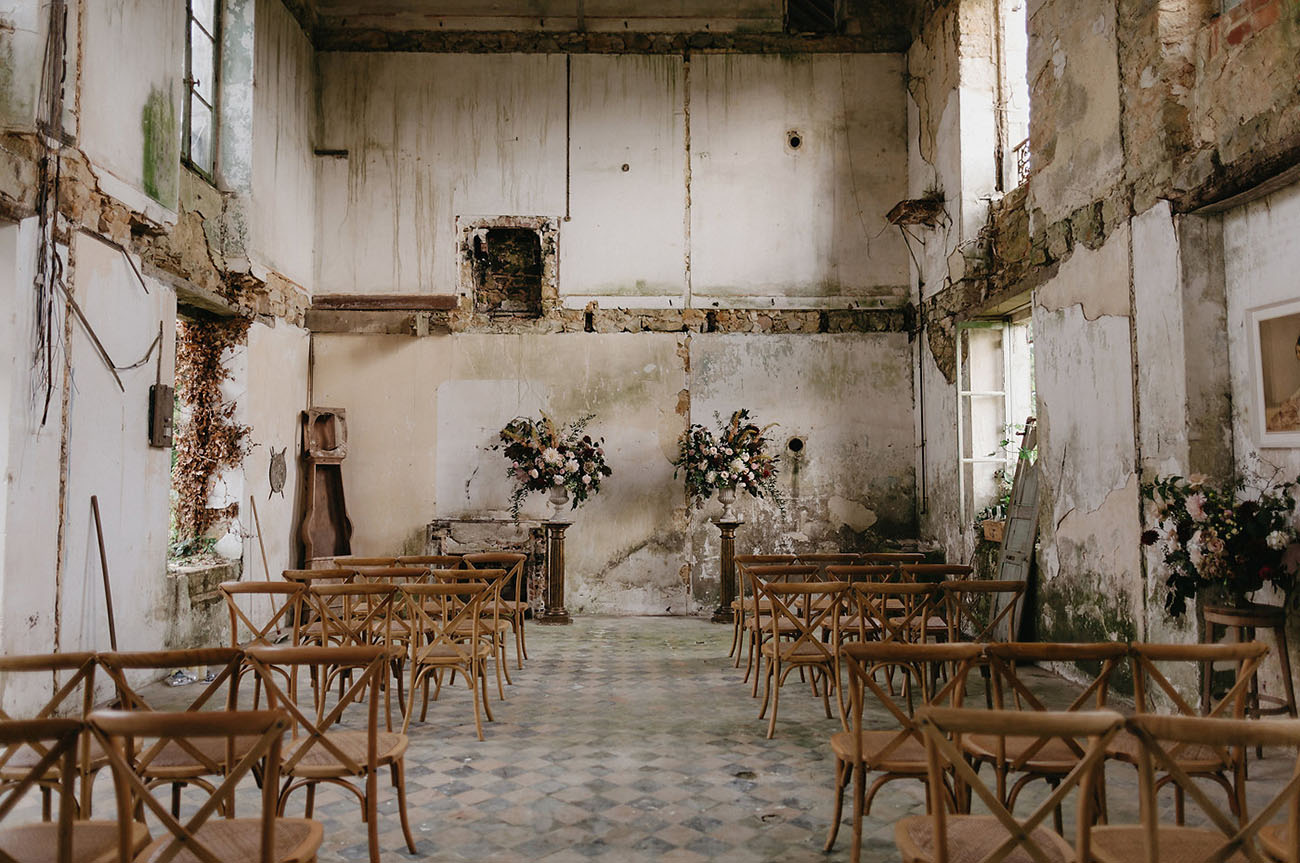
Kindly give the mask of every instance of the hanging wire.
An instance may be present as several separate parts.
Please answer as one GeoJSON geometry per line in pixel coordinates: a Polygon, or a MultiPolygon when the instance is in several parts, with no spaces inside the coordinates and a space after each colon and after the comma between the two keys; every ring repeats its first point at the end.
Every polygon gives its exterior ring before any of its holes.
{"type": "Polygon", "coordinates": [[[38,124],[42,152],[39,164],[36,205],[38,221],[38,258],[34,282],[35,296],[35,327],[33,397],[42,401],[41,427],[47,423],[54,390],[56,345],[61,357],[64,347],[59,332],[62,324],[55,298],[55,287],[62,282],[63,264],[57,248],[55,233],[58,219],[61,166],[63,85],[65,81],[66,0],[52,0],[42,63],[38,124]]]}

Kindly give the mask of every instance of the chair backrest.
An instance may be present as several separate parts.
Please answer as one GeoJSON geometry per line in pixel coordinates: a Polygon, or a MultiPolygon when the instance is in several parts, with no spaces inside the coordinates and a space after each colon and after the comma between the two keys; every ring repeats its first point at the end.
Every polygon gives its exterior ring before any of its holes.
{"type": "Polygon", "coordinates": [[[965,638],[977,642],[1014,641],[1016,635],[1017,609],[1027,586],[1023,581],[947,580],[940,583],[944,599],[944,611],[949,630],[948,640],[958,640],[965,638]]]}
{"type": "Polygon", "coordinates": [[[824,579],[828,577],[826,572],[828,567],[850,565],[859,562],[859,555],[855,553],[803,553],[796,556],[796,562],[802,564],[817,565],[819,577],[824,579]]]}
{"type": "MultiPolygon", "coordinates": [[[[1077,844],[1086,848],[1091,803],[1108,744],[1124,726],[1124,718],[1114,711],[1026,712],[929,706],[918,710],[916,720],[923,733],[927,751],[928,783],[931,789],[933,829],[933,863],[950,863],[954,856],[950,851],[949,812],[940,789],[945,788],[944,773],[952,773],[955,783],[971,789],[1005,831],[1005,836],[981,837],[982,851],[988,855],[972,858],[990,863],[1004,859],[1012,851],[1021,850],[1038,863],[1060,858],[1042,846],[1045,820],[1077,785],[1078,790],[1077,844]],[[1015,818],[996,791],[988,787],[962,754],[960,740],[963,734],[992,735],[1003,741],[1010,735],[1039,738],[1089,739],[1075,764],[1027,818],[1015,818]]],[[[1079,859],[1090,859],[1080,851],[1079,859]]]]}
{"type": "Polygon", "coordinates": [[[56,841],[53,858],[58,863],[74,863],[72,855],[72,836],[76,805],[73,794],[76,771],[78,743],[85,727],[82,719],[60,718],[46,718],[30,720],[0,720],[0,744],[5,750],[7,763],[9,754],[26,748],[39,753],[39,757],[22,774],[0,788],[0,823],[6,820],[26,793],[35,785],[57,771],[60,778],[60,789],[56,841]]]}
{"type": "Polygon", "coordinates": [[[938,583],[953,580],[962,580],[970,577],[973,572],[973,567],[967,565],[949,564],[920,564],[900,564],[901,577],[905,581],[938,583]]]}
{"type": "MultiPolygon", "coordinates": [[[[484,603],[492,600],[492,582],[480,580],[454,580],[404,586],[401,590],[412,632],[409,648],[413,659],[423,650],[433,647],[444,648],[463,661],[469,662],[477,648],[484,603]]],[[[479,574],[497,573],[501,570],[485,570],[479,574]]]]}
{"type": "Polygon", "coordinates": [[[393,566],[398,564],[398,556],[369,556],[371,557],[347,555],[334,557],[329,560],[337,567],[351,569],[362,567],[376,567],[393,566]]]}
{"type": "Polygon", "coordinates": [[[855,582],[850,585],[849,592],[859,639],[872,638],[880,642],[914,643],[928,641],[930,623],[941,602],[942,594],[938,586],[924,583],[884,582],[855,582]]]}
{"type": "Polygon", "coordinates": [[[737,581],[737,590],[742,595],[752,594],[752,582],[747,573],[748,568],[754,566],[785,565],[793,565],[796,561],[796,556],[792,554],[747,554],[743,555],[735,555],[733,559],[737,581]]]}
{"type": "Polygon", "coordinates": [[[308,587],[319,584],[335,584],[351,582],[355,579],[356,573],[354,569],[340,567],[332,569],[308,570],[284,570],[281,575],[285,581],[301,584],[308,587]]]}
{"type": "Polygon", "coordinates": [[[1224,834],[1217,846],[1200,831],[1195,856],[1187,859],[1186,843],[1179,844],[1179,853],[1187,863],[1226,860],[1239,854],[1254,863],[1270,863],[1280,856],[1284,863],[1300,862],[1300,757],[1300,719],[1235,719],[1189,716],[1162,716],[1146,714],[1129,717],[1125,725],[1138,743],[1139,798],[1146,861],[1157,862],[1162,834],[1171,836],[1178,828],[1159,826],[1158,788],[1171,781],[1202,809],[1211,828],[1224,834]],[[1179,762],[1178,750],[1191,746],[1221,749],[1230,747],[1271,746],[1286,747],[1295,761],[1289,777],[1250,818],[1243,811],[1241,819],[1222,810],[1179,762]],[[1285,826],[1273,833],[1276,844],[1273,855],[1260,850],[1259,831],[1281,814],[1285,816],[1285,826]]]}
{"type": "Polygon", "coordinates": [[[523,583],[523,569],[528,556],[522,553],[500,552],[466,553],[462,558],[466,566],[472,569],[505,569],[507,574],[503,578],[500,591],[503,597],[515,601],[526,599],[527,585],[523,583]]]}
{"type": "MultiPolygon", "coordinates": [[[[1096,665],[1098,669],[1093,678],[1066,708],[1064,712],[1079,712],[1091,706],[1099,710],[1106,706],[1110,680],[1120,663],[1128,658],[1128,645],[1105,641],[1102,643],[996,643],[984,645],[984,653],[989,665],[994,708],[1024,713],[1051,713],[1034,689],[1025,683],[1019,672],[1020,664],[1055,662],[1096,665]]],[[[1051,742],[1052,737],[1042,736],[1018,751],[1014,759],[1009,760],[1003,748],[1004,739],[999,737],[996,755],[999,762],[1008,764],[1011,770],[1018,770],[1030,761],[1051,742]]],[[[1078,758],[1083,757],[1083,748],[1071,737],[1059,737],[1060,741],[1078,758]]]]}
{"type": "Polygon", "coordinates": [[[297,643],[299,626],[302,618],[302,603],[304,595],[304,585],[296,582],[222,582],[218,588],[225,601],[230,617],[230,647],[240,647],[239,628],[241,624],[248,630],[251,639],[245,644],[274,644],[283,631],[281,627],[282,621],[289,631],[292,643],[297,643]],[[262,624],[256,623],[250,615],[257,615],[258,596],[265,597],[270,613],[262,624]],[[249,598],[249,611],[245,612],[239,603],[239,598],[249,598]]]}
{"type": "Polygon", "coordinates": [[[766,581],[756,577],[755,586],[760,599],[768,600],[770,606],[769,633],[781,656],[791,656],[802,653],[831,664],[835,664],[843,596],[848,587],[847,583],[817,581],[805,582],[766,581]],[[830,638],[824,641],[821,636],[823,628],[830,630],[830,638]]]}
{"type": "MultiPolygon", "coordinates": [[[[141,671],[160,672],[219,667],[211,679],[182,710],[192,713],[204,712],[221,703],[228,712],[236,710],[238,703],[239,679],[245,652],[232,648],[201,648],[180,650],[137,652],[112,652],[99,654],[99,664],[116,686],[117,696],[114,706],[122,710],[140,712],[158,712],[129,680],[131,671],[141,671]]],[[[222,764],[210,754],[178,738],[176,744],[195,761],[196,771],[207,775],[222,773],[222,764]]],[[[132,762],[137,770],[146,771],[167,745],[167,739],[160,739],[143,748],[132,762]]]]}
{"type": "MultiPolygon", "coordinates": [[[[236,784],[261,764],[262,807],[259,840],[260,860],[273,861],[281,740],[289,723],[284,711],[141,712],[104,710],[92,712],[87,722],[107,754],[114,778],[119,826],[129,824],[136,809],[147,808],[171,835],[170,842],[149,859],[164,863],[183,852],[190,857],[212,863],[244,863],[248,859],[243,848],[234,857],[228,843],[204,837],[200,828],[215,814],[233,804],[236,784]],[[228,766],[220,784],[203,788],[210,794],[193,814],[181,820],[153,795],[128,742],[141,738],[169,741],[191,748],[194,739],[225,738],[228,766]],[[236,757],[236,740],[242,756],[236,757]]],[[[129,830],[120,829],[119,860],[125,863],[133,858],[129,830]]]]}
{"type": "Polygon", "coordinates": [[[1269,650],[1266,644],[1259,642],[1217,644],[1170,644],[1132,643],[1130,647],[1134,685],[1135,710],[1138,714],[1163,712],[1159,702],[1164,701],[1179,715],[1242,718],[1247,705],[1251,683],[1269,650]],[[1192,664],[1194,671],[1209,675],[1215,663],[1235,663],[1234,683],[1226,693],[1202,707],[1195,707],[1184,698],[1168,675],[1171,663],[1192,664]]]}
{"type": "Polygon", "coordinates": [[[768,583],[793,582],[806,582],[815,580],[818,575],[818,568],[814,565],[778,564],[747,564],[739,569],[745,584],[749,588],[748,592],[749,599],[746,613],[755,617],[758,613],[760,604],[763,600],[757,589],[757,582],[761,580],[768,583]]]}
{"type": "Polygon", "coordinates": [[[402,584],[422,581],[428,576],[429,568],[424,566],[406,565],[357,565],[353,567],[357,574],[355,581],[370,583],[382,583],[390,585],[402,584]]]}
{"type": "Polygon", "coordinates": [[[438,569],[454,569],[463,566],[462,555],[445,555],[402,555],[397,558],[397,565],[404,566],[420,566],[438,569]]]}
{"type": "Polygon", "coordinates": [[[0,673],[7,678],[16,674],[29,674],[40,675],[42,684],[49,679],[45,676],[62,672],[71,672],[70,676],[61,683],[56,683],[54,691],[41,707],[29,716],[13,717],[0,708],[0,720],[62,718],[70,717],[83,718],[91,709],[94,699],[94,679],[97,662],[96,654],[87,652],[0,656],[0,673]]]}
{"type": "Polygon", "coordinates": [[[338,646],[356,646],[377,643],[386,644],[391,640],[397,585],[384,582],[352,582],[354,583],[317,585],[306,591],[306,601],[320,627],[320,644],[338,646]]]}
{"type": "Polygon", "coordinates": [[[851,565],[830,565],[825,568],[825,574],[828,579],[833,581],[856,582],[868,582],[881,583],[896,580],[898,575],[897,567],[886,565],[876,565],[855,564],[851,565]]]}
{"type": "Polygon", "coordinates": [[[915,720],[916,694],[921,692],[920,704],[961,706],[964,698],[967,674],[982,655],[981,646],[967,643],[943,644],[923,644],[860,642],[843,646],[839,653],[847,670],[850,698],[848,707],[855,739],[855,760],[864,761],[867,754],[862,750],[862,733],[866,728],[865,696],[869,691],[897,724],[897,734],[882,746],[873,748],[870,754],[873,764],[888,761],[896,750],[910,739],[923,744],[921,732],[915,720]],[[943,687],[932,690],[931,684],[941,666],[951,670],[943,687]],[[893,673],[900,671],[904,678],[902,688],[896,690],[893,673]],[[881,686],[879,677],[887,676],[886,686],[881,686]]]}
{"type": "Polygon", "coordinates": [[[396,650],[383,645],[348,647],[258,647],[247,650],[246,659],[268,694],[269,706],[288,712],[291,736],[305,738],[281,764],[287,774],[313,751],[325,750],[331,759],[354,776],[368,770],[371,776],[377,768],[378,711],[383,689],[389,673],[389,661],[398,655],[396,650]],[[350,667],[355,671],[349,685],[331,706],[323,696],[315,700],[314,713],[310,715],[299,705],[296,691],[299,668],[321,669],[350,667]],[[363,704],[366,710],[365,728],[367,735],[366,759],[364,764],[328,737],[330,729],[343,719],[349,707],[363,704]],[[289,680],[288,691],[278,681],[289,680]]]}

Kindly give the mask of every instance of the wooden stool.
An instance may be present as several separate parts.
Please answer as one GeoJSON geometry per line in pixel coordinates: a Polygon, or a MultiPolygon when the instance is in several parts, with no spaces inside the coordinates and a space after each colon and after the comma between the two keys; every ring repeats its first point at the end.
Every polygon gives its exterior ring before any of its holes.
{"type": "MultiPolygon", "coordinates": [[[[1259,694],[1257,682],[1252,681],[1245,714],[1252,717],[1285,713],[1292,718],[1297,718],[1297,709],[1285,631],[1285,611],[1283,607],[1250,603],[1240,607],[1212,605],[1203,605],[1201,612],[1205,624],[1204,635],[1207,642],[1215,642],[1215,627],[1220,626],[1227,630],[1234,630],[1238,641],[1254,641],[1257,629],[1270,629],[1273,633],[1284,686],[1285,698],[1259,694]],[[1271,706],[1261,706],[1261,701],[1271,706]]],[[[1202,709],[1208,711],[1211,700],[1211,683],[1212,669],[1208,669],[1202,680],[1202,709]]],[[[1262,758],[1262,747],[1257,747],[1257,756],[1262,758]]]]}

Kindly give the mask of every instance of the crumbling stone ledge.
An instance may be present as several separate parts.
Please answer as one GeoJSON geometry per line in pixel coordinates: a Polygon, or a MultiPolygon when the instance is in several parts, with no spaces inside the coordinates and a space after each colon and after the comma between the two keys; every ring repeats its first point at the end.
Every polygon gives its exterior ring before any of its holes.
{"type": "Polygon", "coordinates": [[[800,35],[777,33],[656,33],[432,30],[408,30],[394,31],[371,28],[330,27],[318,22],[311,31],[311,40],[318,51],[426,52],[435,53],[651,54],[682,54],[687,52],[755,54],[888,53],[905,51],[912,40],[905,27],[858,35],[800,35]]]}

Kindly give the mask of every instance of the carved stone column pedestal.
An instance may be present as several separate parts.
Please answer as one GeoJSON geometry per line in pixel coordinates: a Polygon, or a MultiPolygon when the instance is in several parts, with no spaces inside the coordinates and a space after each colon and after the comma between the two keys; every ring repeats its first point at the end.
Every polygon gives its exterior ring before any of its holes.
{"type": "Polygon", "coordinates": [[[547,537],[547,580],[544,604],[544,609],[537,619],[537,623],[544,625],[558,625],[571,624],[572,620],[565,607],[565,554],[564,547],[566,530],[572,522],[550,521],[544,523],[547,537]]]}
{"type": "Polygon", "coordinates": [[[734,623],[734,610],[731,604],[738,594],[734,562],[736,529],[744,522],[735,520],[714,520],[721,533],[719,605],[711,617],[712,623],[734,623]]]}

